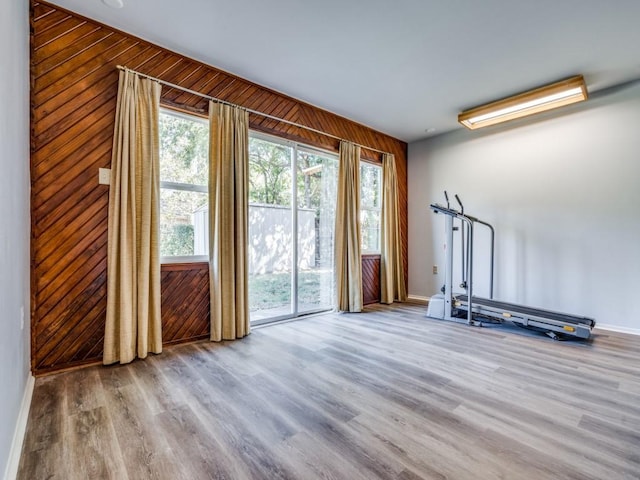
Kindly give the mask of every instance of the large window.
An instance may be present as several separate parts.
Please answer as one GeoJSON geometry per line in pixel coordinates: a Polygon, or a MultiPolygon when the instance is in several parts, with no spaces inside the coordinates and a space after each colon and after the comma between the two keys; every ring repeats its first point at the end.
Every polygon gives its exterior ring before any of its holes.
{"type": "MultiPolygon", "coordinates": [[[[278,138],[251,132],[249,144],[249,252],[249,304],[252,322],[261,322],[329,309],[333,306],[333,245],[337,168],[337,156],[278,138]]],[[[209,134],[208,121],[195,116],[162,109],[160,116],[160,254],[162,263],[208,261],[209,229],[208,186],[208,156],[209,134]]]]}
{"type": "Polygon", "coordinates": [[[333,235],[335,219],[337,156],[278,138],[252,133],[249,144],[249,302],[252,323],[260,323],[333,308],[333,235]]]}
{"type": "Polygon", "coordinates": [[[160,115],[159,124],[160,144],[160,255],[163,262],[208,260],[208,153],[209,133],[207,120],[194,116],[177,113],[162,109],[160,115]]]}
{"type": "Polygon", "coordinates": [[[382,167],[364,162],[360,162],[360,194],[361,208],[360,215],[362,250],[363,253],[380,253],[381,200],[382,167]]]}
{"type": "MultiPolygon", "coordinates": [[[[337,156],[282,140],[251,133],[249,159],[249,215],[250,307],[253,312],[273,310],[277,304],[282,315],[331,306],[331,286],[333,266],[333,231],[337,169],[337,156]],[[278,282],[282,284],[275,290],[268,290],[278,282]],[[263,287],[268,280],[270,287],[263,287]]],[[[160,143],[160,256],[163,263],[208,260],[208,156],[209,132],[207,119],[163,109],[159,121],[160,143]]],[[[360,177],[362,253],[380,253],[381,196],[382,168],[376,165],[360,162],[360,177]]]]}

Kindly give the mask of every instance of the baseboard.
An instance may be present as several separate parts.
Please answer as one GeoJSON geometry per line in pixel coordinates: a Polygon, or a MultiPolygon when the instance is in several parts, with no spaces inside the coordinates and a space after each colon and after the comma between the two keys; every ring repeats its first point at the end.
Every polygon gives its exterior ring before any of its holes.
{"type": "Polygon", "coordinates": [[[27,380],[18,419],[14,433],[10,454],[4,476],[4,480],[15,480],[17,476],[20,460],[27,424],[29,412],[35,384],[35,377],[30,374],[27,380]]]}
{"type": "Polygon", "coordinates": [[[596,328],[599,329],[610,331],[635,335],[640,335],[640,329],[636,328],[622,327],[610,324],[602,324],[598,322],[596,325],[596,328]]]}
{"type": "Polygon", "coordinates": [[[429,300],[430,297],[429,297],[414,295],[409,294],[407,297],[407,301],[408,303],[412,303],[424,305],[428,304],[429,300]]]}

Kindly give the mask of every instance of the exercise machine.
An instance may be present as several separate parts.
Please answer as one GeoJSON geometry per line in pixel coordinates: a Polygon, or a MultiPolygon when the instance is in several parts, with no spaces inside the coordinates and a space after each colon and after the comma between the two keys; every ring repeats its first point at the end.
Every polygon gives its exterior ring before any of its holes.
{"type": "Polygon", "coordinates": [[[460,210],[451,207],[448,195],[445,190],[446,206],[435,204],[429,205],[435,214],[445,214],[445,283],[441,292],[431,297],[426,315],[433,318],[457,321],[466,321],[470,325],[481,326],[485,323],[501,323],[508,321],[520,327],[542,332],[556,340],[569,337],[585,339],[589,338],[596,321],[589,318],[506,302],[493,299],[495,236],[494,228],[488,223],[466,213],[459,197],[454,195],[460,210]],[[490,270],[489,299],[473,295],[473,281],[474,231],[480,227],[488,228],[490,233],[490,270]],[[454,293],[452,288],[453,278],[453,250],[454,231],[460,231],[461,275],[462,281],[460,286],[466,293],[454,293]]]}

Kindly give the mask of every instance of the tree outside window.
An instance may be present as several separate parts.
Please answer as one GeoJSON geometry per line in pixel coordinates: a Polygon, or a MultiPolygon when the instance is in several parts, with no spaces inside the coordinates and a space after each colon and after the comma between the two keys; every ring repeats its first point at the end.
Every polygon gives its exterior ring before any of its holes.
{"type": "Polygon", "coordinates": [[[177,257],[208,256],[208,227],[203,223],[207,221],[208,197],[208,149],[209,139],[208,122],[197,117],[173,112],[168,110],[162,110],[159,117],[160,153],[160,257],[177,257]]]}
{"type": "Polygon", "coordinates": [[[361,204],[360,213],[361,237],[361,248],[363,253],[380,253],[381,200],[382,167],[364,162],[360,162],[360,200],[361,204]]]}

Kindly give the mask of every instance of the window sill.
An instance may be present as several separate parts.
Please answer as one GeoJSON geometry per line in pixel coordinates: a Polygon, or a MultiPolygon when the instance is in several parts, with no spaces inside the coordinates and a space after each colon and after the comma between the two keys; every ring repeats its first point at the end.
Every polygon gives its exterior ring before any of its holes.
{"type": "Polygon", "coordinates": [[[195,271],[209,271],[209,264],[206,262],[198,262],[196,263],[177,263],[161,264],[161,271],[163,274],[167,272],[195,271]]]}
{"type": "Polygon", "coordinates": [[[209,263],[209,258],[205,255],[200,255],[196,256],[182,256],[160,257],[160,265],[175,264],[201,263],[209,263]]]}

